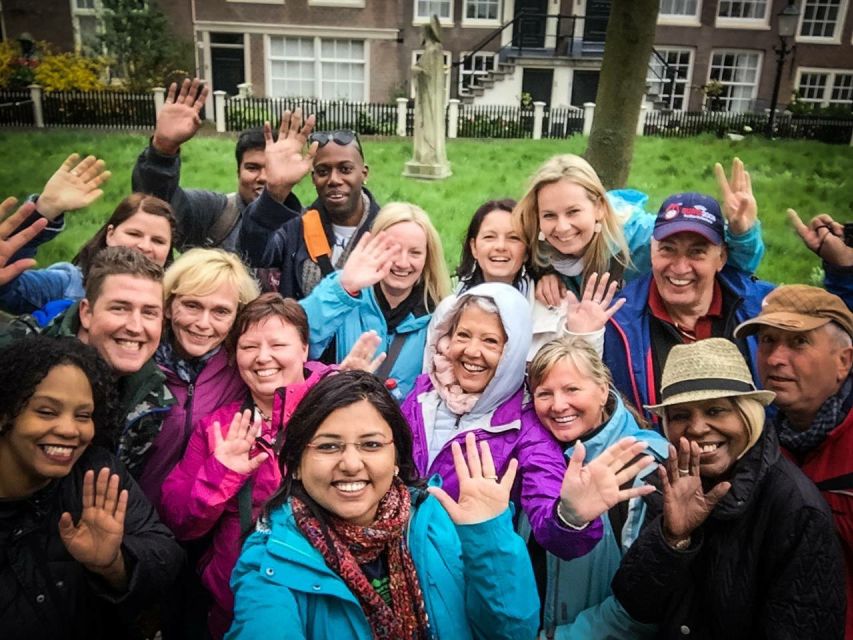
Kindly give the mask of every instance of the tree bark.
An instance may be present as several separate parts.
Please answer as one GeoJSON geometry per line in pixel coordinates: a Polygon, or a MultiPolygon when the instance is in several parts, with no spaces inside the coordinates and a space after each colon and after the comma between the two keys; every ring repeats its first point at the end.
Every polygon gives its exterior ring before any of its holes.
{"type": "Polygon", "coordinates": [[[630,169],[637,123],[646,86],[647,71],[654,41],[659,0],[613,0],[607,28],[604,55],[599,81],[593,125],[585,155],[598,174],[607,189],[622,188],[626,183],[630,169]]]}

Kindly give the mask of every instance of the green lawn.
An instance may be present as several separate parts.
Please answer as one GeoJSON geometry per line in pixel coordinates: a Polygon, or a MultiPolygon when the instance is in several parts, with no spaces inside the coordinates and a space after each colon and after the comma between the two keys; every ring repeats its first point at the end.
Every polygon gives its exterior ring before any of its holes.
{"type": "MultiPolygon", "coordinates": [[[[727,164],[737,154],[750,170],[768,251],[758,275],[776,282],[813,281],[816,258],[804,248],[786,223],[785,208],[793,207],[805,218],[826,211],[842,221],[853,219],[853,148],[801,141],[776,141],[771,143],[754,136],[738,143],[709,137],[685,139],[638,138],[629,186],[643,190],[650,195],[649,207],[652,212],[668,194],[689,189],[717,194],[712,169],[715,160],[727,164]]],[[[472,213],[484,200],[503,197],[521,197],[528,177],[545,158],[558,153],[582,153],[587,139],[577,136],[567,140],[448,140],[448,154],[455,175],[439,183],[409,180],[400,176],[404,162],[411,157],[411,141],[383,137],[365,140],[365,152],[370,168],[368,185],[381,204],[399,199],[414,202],[430,213],[442,235],[448,264],[454,267],[458,260],[460,241],[472,213]]],[[[22,197],[38,190],[69,153],[94,154],[104,159],[113,173],[103,198],[88,209],[69,215],[67,232],[39,252],[41,264],[70,258],[130,190],[130,174],[136,157],[148,140],[144,135],[52,130],[40,132],[5,131],[0,134],[0,142],[7,155],[0,169],[0,195],[22,197]]],[[[182,186],[230,191],[235,189],[234,137],[201,136],[184,146],[182,186]]],[[[295,190],[304,203],[312,200],[315,192],[307,177],[295,190]]]]}

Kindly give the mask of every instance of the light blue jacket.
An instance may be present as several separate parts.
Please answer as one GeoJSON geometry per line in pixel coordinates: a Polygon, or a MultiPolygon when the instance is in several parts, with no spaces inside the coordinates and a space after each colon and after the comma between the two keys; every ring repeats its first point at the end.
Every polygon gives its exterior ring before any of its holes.
{"type": "MultiPolygon", "coordinates": [[[[597,640],[630,638],[636,640],[655,637],[656,626],[638,623],[625,611],[612,594],[610,583],[620,564],[623,554],[637,538],[645,516],[645,504],[642,498],[635,498],[629,502],[627,515],[621,534],[621,540],[617,540],[609,516],[603,516],[604,537],[590,553],[572,560],[565,561],[547,553],[547,581],[543,620],[547,636],[560,640],[597,640]]],[[[586,460],[596,459],[608,447],[625,437],[632,436],[649,444],[646,453],[654,456],[657,462],[665,460],[668,453],[668,442],[655,431],[641,429],[634,418],[627,410],[615,390],[610,390],[616,399],[616,408],[608,422],[588,439],[581,439],[586,448],[586,460]]],[[[642,485],[642,479],[656,468],[655,463],[642,471],[634,485],[642,485]]],[[[566,457],[570,457],[575,447],[571,446],[565,450],[566,457]]]]}
{"type": "Polygon", "coordinates": [[[82,273],[77,266],[67,262],[60,262],[43,269],[27,270],[5,285],[0,286],[0,309],[16,315],[31,313],[42,308],[53,300],[68,299],[75,302],[85,296],[82,273]]]}
{"type": "MultiPolygon", "coordinates": [[[[523,541],[514,533],[509,509],[496,518],[475,525],[455,526],[437,499],[413,488],[413,508],[406,539],[419,577],[432,635],[436,640],[502,639],[526,640],[535,638],[539,621],[539,603],[531,566],[523,541]]],[[[273,512],[268,521],[261,520],[255,532],[248,538],[232,575],[231,584],[235,597],[234,621],[226,639],[301,640],[372,640],[369,623],[356,597],[299,530],[288,503],[273,512]]]]}
{"type": "Polygon", "coordinates": [[[318,360],[331,340],[336,339],[336,362],[340,363],[346,356],[361,334],[370,330],[376,331],[381,341],[376,353],[388,352],[396,333],[408,335],[387,377],[397,380],[398,401],[402,401],[412,388],[416,378],[421,372],[428,327],[432,314],[415,317],[412,313],[399,324],[395,333],[389,333],[385,319],[371,287],[365,287],[356,298],[346,292],[340,284],[340,272],[334,272],[325,277],[312,291],[310,295],[300,301],[307,315],[310,329],[309,360],[318,360]]]}

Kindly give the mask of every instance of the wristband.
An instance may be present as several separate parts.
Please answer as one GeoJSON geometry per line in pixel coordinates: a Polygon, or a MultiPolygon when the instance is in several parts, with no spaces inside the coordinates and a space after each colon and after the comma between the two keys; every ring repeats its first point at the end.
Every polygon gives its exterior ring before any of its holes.
{"type": "Polygon", "coordinates": [[[576,525],[570,522],[564,515],[561,508],[562,502],[558,500],[557,509],[557,515],[560,521],[566,526],[574,530],[578,531],[586,529],[589,526],[590,522],[587,522],[581,525],[576,525]]]}

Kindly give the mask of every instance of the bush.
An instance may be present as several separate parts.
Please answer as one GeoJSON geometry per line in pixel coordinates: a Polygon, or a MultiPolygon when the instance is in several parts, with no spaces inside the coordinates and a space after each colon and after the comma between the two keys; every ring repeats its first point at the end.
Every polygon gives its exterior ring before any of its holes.
{"type": "Polygon", "coordinates": [[[102,78],[106,65],[102,59],[86,57],[73,53],[66,52],[62,53],[45,53],[34,71],[34,80],[43,87],[46,92],[57,91],[92,91],[105,88],[102,78]]]}

